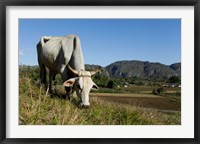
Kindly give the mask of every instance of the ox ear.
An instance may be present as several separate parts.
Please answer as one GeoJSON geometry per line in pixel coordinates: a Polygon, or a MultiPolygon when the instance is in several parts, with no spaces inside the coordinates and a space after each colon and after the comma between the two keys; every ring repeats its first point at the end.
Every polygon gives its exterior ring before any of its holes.
{"type": "Polygon", "coordinates": [[[76,80],[75,78],[72,78],[68,80],[63,83],[63,86],[70,87],[72,87],[74,84],[76,80]]]}
{"type": "Polygon", "coordinates": [[[98,90],[99,88],[94,82],[92,88],[94,90],[98,90]]]}

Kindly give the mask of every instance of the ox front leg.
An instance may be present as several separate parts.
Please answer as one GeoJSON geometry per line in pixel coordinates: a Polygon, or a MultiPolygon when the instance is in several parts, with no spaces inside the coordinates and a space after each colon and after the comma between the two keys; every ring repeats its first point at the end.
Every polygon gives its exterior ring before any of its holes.
{"type": "MultiPolygon", "coordinates": [[[[67,64],[63,65],[62,65],[60,69],[60,73],[63,81],[63,83],[67,80],[69,79],[69,72],[67,70],[66,66],[67,64]]],[[[65,85],[66,94],[62,97],[65,99],[67,99],[71,101],[71,96],[70,98],[71,90],[73,88],[69,87],[66,87],[65,85]]]]}
{"type": "Polygon", "coordinates": [[[52,94],[52,81],[53,77],[51,73],[49,75],[49,93],[52,94]]]}
{"type": "Polygon", "coordinates": [[[71,87],[65,87],[66,92],[66,96],[65,94],[64,99],[66,99],[70,101],[71,101],[71,87]]]}

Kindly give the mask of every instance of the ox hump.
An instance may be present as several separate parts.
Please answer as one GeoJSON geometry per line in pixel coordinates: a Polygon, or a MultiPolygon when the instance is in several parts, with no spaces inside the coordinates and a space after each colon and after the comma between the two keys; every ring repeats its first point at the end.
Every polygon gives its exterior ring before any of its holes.
{"type": "Polygon", "coordinates": [[[40,41],[42,46],[52,38],[51,36],[45,36],[41,37],[40,41]]]}

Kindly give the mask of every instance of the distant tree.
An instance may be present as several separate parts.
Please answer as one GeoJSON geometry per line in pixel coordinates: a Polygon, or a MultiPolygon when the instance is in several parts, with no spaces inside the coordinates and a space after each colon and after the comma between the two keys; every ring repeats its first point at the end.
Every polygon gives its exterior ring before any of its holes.
{"type": "Polygon", "coordinates": [[[165,91],[161,86],[160,88],[154,89],[153,88],[152,94],[156,94],[155,95],[164,93],[165,91]]]}
{"type": "Polygon", "coordinates": [[[116,88],[116,84],[111,78],[108,82],[106,87],[111,88],[116,88]]]}
{"type": "Polygon", "coordinates": [[[180,83],[181,81],[181,79],[180,78],[176,76],[173,76],[169,78],[167,82],[170,83],[180,83]]]}
{"type": "Polygon", "coordinates": [[[158,88],[157,91],[158,94],[162,94],[165,90],[161,87],[162,88],[158,88]]]}
{"type": "Polygon", "coordinates": [[[156,95],[157,94],[156,89],[154,89],[151,91],[153,92],[151,93],[156,95]]]}
{"type": "Polygon", "coordinates": [[[99,74],[98,74],[93,77],[93,81],[99,86],[102,87],[106,87],[107,85],[108,80],[109,78],[107,76],[99,74]]]}

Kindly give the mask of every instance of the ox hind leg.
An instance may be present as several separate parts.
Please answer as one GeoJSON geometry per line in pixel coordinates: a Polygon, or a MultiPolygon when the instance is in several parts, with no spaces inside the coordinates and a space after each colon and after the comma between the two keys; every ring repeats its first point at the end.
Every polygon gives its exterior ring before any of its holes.
{"type": "Polygon", "coordinates": [[[52,86],[52,81],[55,80],[55,75],[57,74],[53,74],[50,70],[49,75],[49,93],[52,94],[53,93],[52,86]]]}
{"type": "Polygon", "coordinates": [[[39,67],[40,65],[40,78],[41,84],[42,84],[46,85],[47,81],[46,80],[46,68],[44,64],[40,64],[39,67]]]}
{"type": "Polygon", "coordinates": [[[49,86],[48,86],[49,87],[49,92],[51,94],[53,93],[53,89],[55,88],[56,83],[55,83],[55,78],[57,73],[51,72],[51,71],[49,72],[49,86]],[[52,82],[53,82],[53,87],[52,87],[52,82]],[[54,81],[54,82],[53,82],[54,81]]]}

